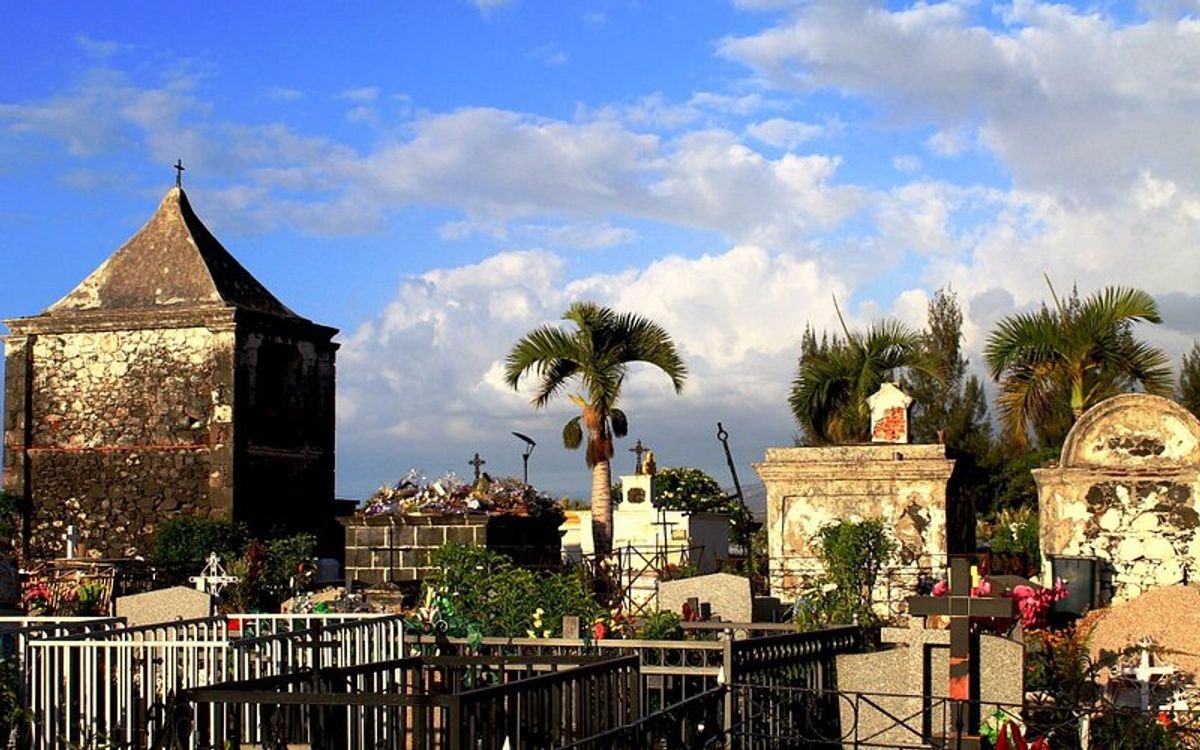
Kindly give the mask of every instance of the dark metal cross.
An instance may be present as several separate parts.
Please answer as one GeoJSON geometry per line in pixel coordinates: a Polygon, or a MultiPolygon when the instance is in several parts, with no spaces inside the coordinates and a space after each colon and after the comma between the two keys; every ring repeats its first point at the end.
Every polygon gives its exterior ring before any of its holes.
{"type": "Polygon", "coordinates": [[[639,437],[634,447],[627,449],[631,452],[634,453],[636,458],[635,469],[635,474],[639,475],[643,473],[643,455],[651,450],[645,446],[644,447],[639,437]]]}
{"type": "Polygon", "coordinates": [[[950,619],[949,689],[948,696],[952,702],[952,734],[944,739],[949,741],[948,747],[965,750],[979,747],[979,635],[971,631],[972,620],[1013,617],[1014,601],[1007,597],[971,597],[971,574],[969,558],[957,557],[951,559],[949,578],[949,595],[940,597],[926,596],[909,597],[908,602],[910,615],[919,616],[942,615],[950,619]]]}
{"type": "Polygon", "coordinates": [[[174,165],[174,170],[175,168],[177,172],[176,179],[176,187],[182,187],[182,172],[186,169],[183,165],[181,159],[178,159],[176,165],[174,165]]]}
{"type": "Polygon", "coordinates": [[[482,459],[477,451],[472,460],[467,463],[474,467],[474,477],[477,482],[481,476],[481,466],[487,464],[486,460],[482,459]]]}

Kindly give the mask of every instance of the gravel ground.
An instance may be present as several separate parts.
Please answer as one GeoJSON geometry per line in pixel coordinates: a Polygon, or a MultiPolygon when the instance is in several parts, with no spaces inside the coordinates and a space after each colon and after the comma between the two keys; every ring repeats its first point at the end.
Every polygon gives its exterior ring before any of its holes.
{"type": "Polygon", "coordinates": [[[1099,658],[1103,652],[1118,653],[1135,644],[1145,636],[1151,637],[1159,647],[1165,650],[1160,660],[1192,675],[1194,681],[1200,674],[1200,587],[1186,586],[1173,586],[1149,591],[1132,600],[1089,614],[1081,625],[1096,623],[1089,642],[1092,658],[1099,658]]]}

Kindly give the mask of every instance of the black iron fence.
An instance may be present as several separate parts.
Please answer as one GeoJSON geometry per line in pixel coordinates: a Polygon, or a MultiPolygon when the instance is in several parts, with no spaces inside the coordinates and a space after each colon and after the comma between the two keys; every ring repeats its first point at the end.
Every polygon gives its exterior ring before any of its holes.
{"type": "Polygon", "coordinates": [[[277,747],[300,744],[315,748],[413,748],[419,750],[501,750],[507,741],[511,747],[553,747],[630,723],[638,718],[639,680],[635,657],[418,657],[345,668],[302,670],[283,676],[214,685],[178,693],[167,708],[153,744],[165,750],[236,747],[245,744],[277,747]]]}

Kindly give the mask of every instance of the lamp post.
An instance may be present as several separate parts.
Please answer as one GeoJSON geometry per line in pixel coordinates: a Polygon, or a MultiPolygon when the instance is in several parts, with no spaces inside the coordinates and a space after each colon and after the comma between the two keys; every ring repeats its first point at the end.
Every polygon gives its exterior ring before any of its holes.
{"type": "Polygon", "coordinates": [[[524,474],[524,483],[528,486],[528,465],[529,459],[537,443],[531,438],[521,433],[515,431],[511,433],[526,444],[522,455],[524,474]]]}

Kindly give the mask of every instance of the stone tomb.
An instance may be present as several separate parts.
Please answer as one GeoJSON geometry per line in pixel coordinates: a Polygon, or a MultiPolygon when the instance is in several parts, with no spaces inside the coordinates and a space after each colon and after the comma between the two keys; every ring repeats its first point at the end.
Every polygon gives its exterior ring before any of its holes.
{"type": "MultiPolygon", "coordinates": [[[[934,698],[949,697],[948,665],[950,630],[906,628],[883,628],[881,634],[882,651],[862,654],[839,654],[836,658],[839,692],[867,694],[877,706],[859,703],[858,736],[881,746],[915,746],[920,744],[915,732],[937,732],[943,727],[944,703],[926,712],[924,708],[923,690],[928,685],[934,698]],[[909,728],[897,726],[894,717],[905,719],[909,728]],[[889,697],[877,695],[883,693],[893,694],[889,697]]],[[[980,635],[980,699],[984,704],[983,719],[989,712],[985,704],[1019,706],[1024,702],[1024,645],[999,635],[980,635]]],[[[843,727],[854,726],[853,706],[842,703],[843,727]]]]}
{"type": "Polygon", "coordinates": [[[189,587],[178,586],[117,598],[115,605],[117,617],[124,617],[129,627],[181,620],[187,620],[211,617],[213,613],[214,597],[207,593],[189,587]]]}
{"type": "Polygon", "coordinates": [[[1147,394],[1125,394],[1106,400],[1085,413],[1072,428],[1064,444],[1058,467],[1033,470],[1039,493],[1040,539],[1047,582],[1052,574],[1048,559],[1057,556],[1096,557],[1101,565],[1102,600],[1129,600],[1149,589],[1195,581],[1200,554],[1200,420],[1175,402],[1147,394]]]}
{"type": "Polygon", "coordinates": [[[908,445],[907,412],[912,399],[889,382],[870,397],[872,444],[767,449],[764,462],[753,465],[766,486],[770,593],[783,601],[793,601],[807,583],[823,573],[815,540],[821,527],[843,520],[880,519],[899,543],[898,557],[893,563],[900,575],[882,579],[875,600],[900,612],[916,581],[944,565],[949,554],[973,551],[973,513],[967,504],[948,501],[947,488],[954,466],[943,445],[908,445]]]}
{"type": "Polygon", "coordinates": [[[690,599],[695,598],[701,606],[708,605],[711,619],[739,623],[754,622],[753,601],[749,578],[725,573],[717,573],[672,581],[660,581],[658,591],[658,605],[661,610],[681,614],[685,603],[690,599]]]}
{"type": "Polygon", "coordinates": [[[409,583],[421,581],[433,570],[431,561],[433,553],[446,544],[477,545],[508,555],[518,564],[538,568],[559,563],[561,542],[557,525],[527,515],[443,514],[383,514],[367,517],[357,516],[338,519],[345,529],[345,572],[350,580],[374,586],[389,583],[409,583]]]}

